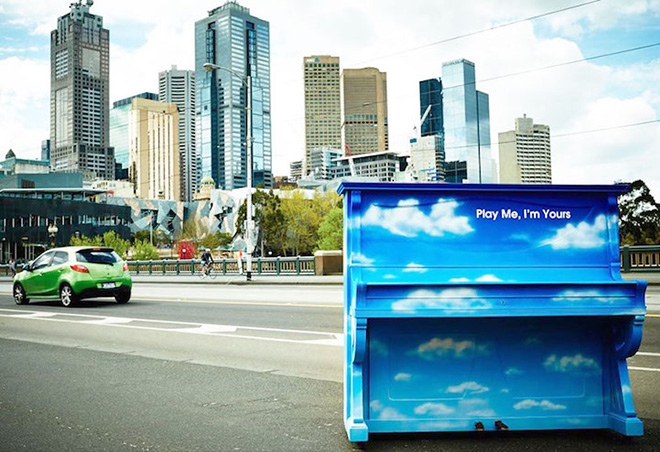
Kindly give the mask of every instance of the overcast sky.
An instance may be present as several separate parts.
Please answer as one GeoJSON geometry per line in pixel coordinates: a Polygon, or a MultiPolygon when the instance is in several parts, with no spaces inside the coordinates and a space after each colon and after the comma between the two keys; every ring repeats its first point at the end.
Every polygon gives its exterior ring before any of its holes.
{"type": "MultiPolygon", "coordinates": [[[[497,26],[589,1],[585,0],[411,0],[405,3],[391,0],[240,0],[255,16],[270,22],[273,168],[275,175],[288,175],[290,161],[302,159],[304,146],[303,56],[318,54],[339,55],[341,68],[376,67],[388,74],[390,149],[405,154],[419,116],[418,81],[441,75],[442,62],[465,57],[476,65],[477,89],[490,94],[491,139],[494,157],[498,158],[497,133],[514,128],[514,120],[525,113],[538,123],[550,125],[552,136],[553,183],[608,183],[644,179],[660,201],[660,46],[604,58],[515,75],[522,72],[622,50],[660,43],[660,0],[603,0],[563,12],[501,28],[497,26]],[[436,45],[445,39],[494,27],[482,33],[436,45]],[[646,122],[650,124],[621,127],[646,122]]],[[[57,17],[67,13],[70,1],[1,0],[0,11],[0,159],[12,147],[19,158],[40,158],[40,141],[49,137],[49,33],[56,27],[57,17]]],[[[97,0],[90,11],[103,17],[111,37],[110,102],[146,91],[157,92],[157,73],[177,64],[180,69],[194,69],[194,22],[208,15],[207,11],[223,4],[225,0],[97,0]]]]}

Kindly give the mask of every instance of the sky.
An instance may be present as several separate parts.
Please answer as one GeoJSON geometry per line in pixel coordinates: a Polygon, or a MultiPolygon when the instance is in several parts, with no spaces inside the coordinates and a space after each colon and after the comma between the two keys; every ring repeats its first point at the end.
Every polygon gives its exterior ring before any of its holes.
{"type": "MultiPolygon", "coordinates": [[[[489,93],[492,153],[498,159],[497,133],[514,129],[515,117],[530,116],[535,122],[551,126],[553,184],[605,184],[643,179],[660,201],[660,172],[658,168],[660,129],[660,0],[602,0],[535,19],[530,18],[584,3],[590,0],[413,0],[403,3],[388,0],[279,0],[240,0],[240,4],[249,8],[252,15],[270,22],[271,44],[271,101],[273,169],[275,175],[288,175],[290,162],[303,159],[304,147],[303,57],[311,55],[339,55],[341,68],[375,67],[387,73],[390,150],[407,154],[419,120],[419,81],[440,76],[442,63],[463,57],[475,63],[478,90],[489,93]],[[600,58],[592,57],[655,44],[659,45],[600,58]],[[478,32],[462,39],[447,39],[478,32]],[[561,64],[587,58],[580,63],[561,64]]],[[[1,0],[0,11],[0,159],[11,147],[19,158],[40,158],[40,141],[49,138],[50,33],[56,26],[58,17],[67,13],[71,1],[1,0]]],[[[194,69],[194,22],[207,16],[208,11],[223,4],[225,0],[139,0],[96,0],[90,12],[104,17],[104,26],[110,30],[110,102],[146,91],[157,92],[158,73],[175,65],[180,69],[194,69]]]]}

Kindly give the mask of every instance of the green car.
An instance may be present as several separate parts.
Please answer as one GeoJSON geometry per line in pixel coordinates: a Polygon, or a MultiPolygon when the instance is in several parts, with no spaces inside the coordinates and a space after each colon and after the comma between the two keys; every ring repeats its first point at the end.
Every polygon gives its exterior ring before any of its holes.
{"type": "Polygon", "coordinates": [[[13,293],[16,304],[27,304],[30,299],[49,299],[59,297],[61,304],[66,307],[74,305],[83,298],[114,297],[117,303],[124,304],[128,302],[131,296],[132,282],[127,263],[123,261],[112,248],[94,247],[64,247],[49,250],[30,263],[14,277],[13,293]]]}

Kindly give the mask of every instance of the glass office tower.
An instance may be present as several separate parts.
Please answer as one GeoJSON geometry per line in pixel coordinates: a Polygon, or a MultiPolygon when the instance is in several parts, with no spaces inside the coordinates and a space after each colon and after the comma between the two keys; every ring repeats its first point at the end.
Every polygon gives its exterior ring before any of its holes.
{"type": "Polygon", "coordinates": [[[201,177],[211,176],[222,189],[230,190],[247,186],[247,75],[251,76],[252,84],[253,187],[262,184],[267,188],[273,187],[271,139],[269,23],[250,15],[249,9],[231,1],[208,12],[209,16],[195,23],[196,130],[197,153],[201,156],[201,177]],[[208,71],[204,69],[204,63],[213,63],[221,68],[208,71]]]}
{"type": "Polygon", "coordinates": [[[497,183],[495,167],[491,154],[489,110],[489,98],[487,94],[476,90],[475,73],[474,63],[463,59],[442,63],[442,87],[443,121],[446,169],[446,182],[497,183]]]}
{"type": "Polygon", "coordinates": [[[437,135],[443,136],[443,120],[442,85],[442,80],[439,78],[419,81],[420,87],[420,133],[422,137],[437,135]]]}

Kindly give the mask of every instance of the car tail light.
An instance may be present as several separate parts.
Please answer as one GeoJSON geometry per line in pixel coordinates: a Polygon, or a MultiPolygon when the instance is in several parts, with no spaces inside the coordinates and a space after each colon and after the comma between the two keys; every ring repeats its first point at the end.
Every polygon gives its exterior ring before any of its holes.
{"type": "Polygon", "coordinates": [[[128,271],[129,269],[128,263],[127,262],[123,262],[123,271],[128,271]]]}
{"type": "Polygon", "coordinates": [[[70,266],[72,270],[83,273],[89,273],[89,271],[87,267],[83,265],[76,264],[70,266]]]}

